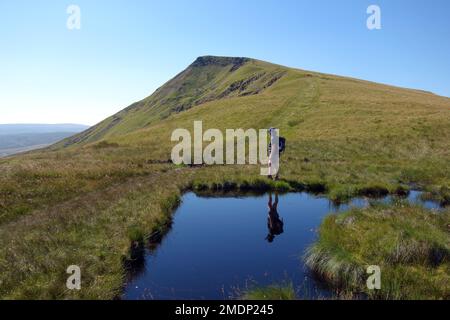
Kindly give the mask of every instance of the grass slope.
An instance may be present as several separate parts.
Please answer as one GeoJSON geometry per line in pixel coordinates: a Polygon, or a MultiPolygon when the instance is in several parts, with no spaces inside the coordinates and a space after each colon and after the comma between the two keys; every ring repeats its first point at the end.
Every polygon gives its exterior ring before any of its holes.
{"type": "Polygon", "coordinates": [[[340,288],[348,296],[363,292],[372,298],[391,299],[450,299],[450,209],[440,213],[431,212],[420,207],[411,206],[404,204],[398,204],[393,206],[379,205],[366,209],[354,209],[344,214],[328,216],[321,225],[319,239],[309,250],[306,256],[306,262],[308,266],[330,283],[340,288]],[[366,268],[371,265],[378,265],[381,270],[381,290],[368,290],[366,284],[367,275],[366,268]]]}
{"type": "Polygon", "coordinates": [[[378,194],[388,192],[401,192],[413,185],[428,189],[431,197],[448,201],[450,185],[450,99],[419,91],[404,89],[352,79],[287,68],[252,59],[234,58],[202,57],[152,95],[83,133],[45,150],[0,160],[0,276],[2,297],[88,297],[109,298],[119,293],[124,275],[122,261],[129,253],[130,244],[137,234],[148,233],[169,216],[161,201],[188,188],[221,190],[257,188],[302,189],[327,192],[335,200],[343,200],[355,194],[378,194]],[[288,144],[281,163],[281,177],[286,180],[273,184],[259,176],[259,166],[205,166],[193,169],[174,166],[168,162],[172,146],[170,136],[174,128],[192,128],[193,120],[203,120],[204,128],[257,128],[279,127],[288,144]],[[64,279],[67,263],[83,265],[84,289],[79,292],[66,292],[64,279]],[[138,232],[128,230],[141,222],[143,228],[138,232]]]}
{"type": "Polygon", "coordinates": [[[273,85],[284,73],[283,68],[249,59],[205,56],[200,57],[185,70],[158,89],[150,96],[133,104],[116,114],[110,117],[79,135],[69,138],[58,146],[69,146],[75,144],[83,144],[99,140],[103,138],[119,136],[151,125],[169,116],[174,113],[178,113],[209,101],[214,101],[235,96],[243,96],[256,94],[273,85]]]}

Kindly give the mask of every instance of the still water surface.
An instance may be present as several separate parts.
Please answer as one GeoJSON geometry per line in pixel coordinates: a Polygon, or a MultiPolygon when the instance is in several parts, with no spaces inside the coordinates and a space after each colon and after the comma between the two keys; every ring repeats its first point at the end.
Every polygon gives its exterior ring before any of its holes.
{"type": "MultiPolygon", "coordinates": [[[[357,198],[346,205],[336,206],[326,198],[320,197],[305,193],[291,193],[278,196],[278,203],[274,193],[271,202],[269,194],[261,196],[229,197],[200,197],[191,192],[183,196],[182,204],[175,213],[171,228],[157,245],[152,245],[145,249],[144,256],[132,277],[126,285],[122,299],[225,299],[234,298],[247,288],[285,282],[292,282],[300,298],[316,299],[329,297],[332,293],[317,281],[312,276],[304,265],[301,258],[306,248],[312,244],[317,237],[317,230],[323,218],[330,213],[343,211],[352,206],[362,207],[368,205],[369,199],[357,198]]],[[[436,203],[419,201],[419,192],[411,192],[407,199],[411,202],[417,202],[429,208],[438,208],[436,203]]],[[[380,201],[391,201],[389,196],[380,201]]]]}

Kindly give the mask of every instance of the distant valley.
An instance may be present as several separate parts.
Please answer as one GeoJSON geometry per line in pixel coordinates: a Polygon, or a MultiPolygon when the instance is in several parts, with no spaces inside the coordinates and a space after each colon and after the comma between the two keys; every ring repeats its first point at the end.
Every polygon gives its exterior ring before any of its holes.
{"type": "Polygon", "coordinates": [[[82,131],[86,130],[89,126],[74,124],[0,124],[0,157],[4,157],[10,155],[28,151],[45,147],[82,131]]]}

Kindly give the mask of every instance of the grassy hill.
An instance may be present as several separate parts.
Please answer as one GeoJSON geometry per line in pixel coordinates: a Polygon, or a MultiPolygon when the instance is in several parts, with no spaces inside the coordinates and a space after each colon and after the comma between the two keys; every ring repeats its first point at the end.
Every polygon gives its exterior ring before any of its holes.
{"type": "Polygon", "coordinates": [[[168,117],[172,114],[184,111],[201,104],[226,98],[237,97],[258,94],[272,85],[286,72],[285,68],[245,58],[234,58],[206,56],[200,57],[185,70],[166,83],[150,96],[138,102],[134,103],[120,112],[106,119],[82,134],[66,140],[62,145],[67,146],[75,144],[82,144],[99,140],[105,138],[118,136],[150,126],[155,123],[168,117]]]}
{"type": "MultiPolygon", "coordinates": [[[[265,128],[276,126],[288,140],[288,148],[284,158],[283,171],[285,177],[307,183],[321,183],[329,189],[332,197],[341,198],[354,194],[358,188],[371,187],[384,187],[390,190],[401,185],[415,185],[436,190],[447,187],[450,179],[449,163],[450,113],[450,99],[421,91],[405,89],[358,80],[293,69],[245,58],[200,57],[184,71],[164,85],[148,98],[134,104],[82,134],[69,139],[58,145],[72,148],[81,146],[84,150],[98,146],[117,146],[108,150],[113,157],[123,149],[139,150],[137,157],[144,156],[148,160],[163,161],[168,159],[173,144],[169,143],[171,132],[178,127],[192,129],[193,121],[202,120],[205,128],[265,128]]],[[[217,179],[226,178],[234,168],[223,168],[227,173],[220,170],[217,179]]],[[[127,158],[134,157],[130,151],[127,158]]]]}
{"type": "Polygon", "coordinates": [[[123,266],[130,253],[130,245],[166,222],[182,190],[270,188],[321,191],[339,202],[357,194],[403,193],[411,187],[429,190],[429,196],[445,202],[450,201],[450,99],[421,91],[400,88],[354,79],[294,69],[246,58],[208,57],[199,58],[185,70],[160,88],[155,93],[82,133],[67,139],[45,150],[0,160],[0,237],[1,297],[61,297],[110,298],[119,293],[124,274],[123,266]],[[281,181],[274,183],[260,176],[258,166],[205,166],[194,168],[173,166],[169,161],[171,148],[170,135],[175,128],[192,128],[194,120],[202,120],[204,128],[258,128],[278,127],[287,139],[287,149],[281,161],[281,181]],[[65,291],[66,267],[71,264],[82,265],[85,289],[78,292],[65,291]]]}

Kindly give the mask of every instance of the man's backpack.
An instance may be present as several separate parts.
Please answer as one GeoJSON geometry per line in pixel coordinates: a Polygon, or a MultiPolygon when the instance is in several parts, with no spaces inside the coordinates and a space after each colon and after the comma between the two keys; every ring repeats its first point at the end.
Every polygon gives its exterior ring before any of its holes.
{"type": "Polygon", "coordinates": [[[284,152],[286,145],[286,139],[283,137],[279,137],[279,152],[280,154],[284,152]]]}
{"type": "MultiPolygon", "coordinates": [[[[283,153],[285,151],[286,143],[286,139],[283,137],[279,137],[279,154],[283,153]]],[[[269,155],[271,151],[271,142],[269,141],[268,150],[269,155]]]]}

